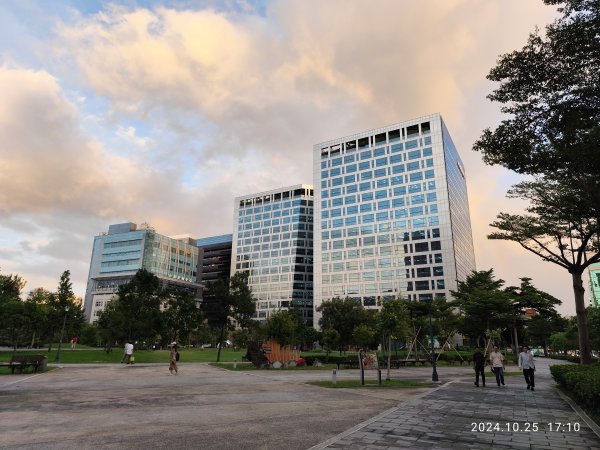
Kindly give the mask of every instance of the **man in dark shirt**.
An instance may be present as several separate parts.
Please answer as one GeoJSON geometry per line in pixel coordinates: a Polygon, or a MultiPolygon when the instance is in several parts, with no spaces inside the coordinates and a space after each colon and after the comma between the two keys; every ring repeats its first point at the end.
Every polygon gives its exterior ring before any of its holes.
{"type": "Polygon", "coordinates": [[[482,384],[485,388],[485,374],[484,370],[485,364],[485,358],[481,351],[479,347],[476,347],[473,356],[473,364],[475,372],[476,378],[475,385],[479,388],[479,376],[481,373],[482,384]]]}

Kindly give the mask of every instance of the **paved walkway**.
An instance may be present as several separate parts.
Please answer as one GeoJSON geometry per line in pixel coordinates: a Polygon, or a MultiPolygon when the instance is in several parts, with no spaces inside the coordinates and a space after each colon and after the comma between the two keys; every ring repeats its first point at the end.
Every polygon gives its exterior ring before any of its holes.
{"type": "Polygon", "coordinates": [[[600,449],[600,437],[596,434],[598,427],[592,423],[588,425],[583,417],[571,407],[555,387],[549,372],[550,360],[538,359],[537,364],[535,392],[527,390],[522,376],[506,377],[506,387],[497,387],[493,375],[487,378],[487,387],[474,387],[473,378],[460,378],[386,412],[312,448],[314,450],[327,448],[336,449],[399,449],[403,448],[452,449],[600,449]]]}

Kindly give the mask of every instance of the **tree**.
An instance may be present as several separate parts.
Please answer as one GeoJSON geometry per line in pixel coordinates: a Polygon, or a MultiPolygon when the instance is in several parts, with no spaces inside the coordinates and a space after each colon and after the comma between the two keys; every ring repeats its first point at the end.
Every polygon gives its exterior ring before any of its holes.
{"type": "Polygon", "coordinates": [[[600,5],[597,0],[544,0],[546,4],[563,5],[559,10],[563,15],[546,27],[545,37],[535,31],[522,49],[502,56],[487,78],[500,85],[488,98],[503,105],[501,111],[508,116],[495,130],[485,130],[473,149],[481,151],[486,164],[501,165],[520,174],[533,176],[535,180],[517,184],[508,195],[532,202],[527,215],[500,214],[492,226],[500,230],[489,238],[512,240],[544,260],[559,265],[571,274],[577,317],[581,364],[591,363],[590,345],[581,275],[587,266],[600,258],[598,239],[600,210],[600,153],[600,14],[600,5]]]}
{"type": "Polygon", "coordinates": [[[356,326],[370,322],[370,316],[361,303],[349,298],[344,299],[334,298],[332,300],[323,302],[317,309],[322,315],[319,321],[319,324],[323,330],[334,329],[340,334],[340,351],[353,343],[353,339],[352,334],[356,326]]]}
{"type": "Polygon", "coordinates": [[[525,313],[528,308],[534,309],[537,317],[549,318],[558,315],[554,306],[562,304],[560,300],[545,292],[535,288],[531,282],[531,278],[524,277],[520,278],[521,282],[520,286],[510,286],[504,289],[509,296],[513,309],[513,335],[514,351],[517,352],[519,347],[518,334],[518,328],[523,326],[525,322],[525,313]]]}
{"type": "Polygon", "coordinates": [[[354,329],[352,333],[352,337],[354,344],[361,348],[365,350],[369,349],[373,343],[375,337],[375,333],[372,327],[371,327],[366,324],[358,324],[354,329]]]}
{"type": "Polygon", "coordinates": [[[193,331],[197,330],[202,324],[203,320],[203,316],[202,312],[196,303],[196,299],[194,295],[188,291],[181,289],[170,289],[166,292],[167,298],[165,309],[163,313],[164,317],[164,333],[169,341],[184,342],[188,344],[193,331]]]}
{"type": "Polygon", "coordinates": [[[282,310],[272,313],[271,315],[267,320],[265,327],[265,332],[268,339],[275,339],[282,347],[290,345],[296,344],[299,328],[298,322],[293,314],[286,310],[282,310]]]}
{"type": "Polygon", "coordinates": [[[0,339],[4,339],[16,350],[17,346],[22,343],[27,332],[27,321],[24,305],[20,298],[21,291],[25,285],[25,281],[17,275],[0,275],[0,317],[2,317],[0,328],[0,339]]]}
{"type": "Polygon", "coordinates": [[[326,347],[326,353],[328,357],[331,350],[342,350],[340,345],[341,341],[341,337],[339,332],[332,328],[323,330],[323,342],[326,347]]]}
{"type": "Polygon", "coordinates": [[[217,280],[209,286],[209,294],[214,300],[211,304],[211,308],[205,311],[208,321],[220,328],[220,333],[218,343],[217,363],[220,361],[220,354],[225,335],[225,331],[230,323],[230,319],[234,320],[240,328],[247,328],[253,320],[256,308],[256,304],[252,295],[252,291],[248,285],[248,273],[244,272],[238,272],[227,281],[217,280]]]}
{"type": "Polygon", "coordinates": [[[537,314],[528,321],[524,330],[524,336],[529,345],[540,346],[544,347],[544,355],[548,356],[547,348],[550,344],[549,338],[554,333],[564,331],[566,326],[566,319],[562,318],[558,313],[545,315],[537,314]]]}
{"type": "Polygon", "coordinates": [[[387,371],[386,380],[390,380],[391,352],[391,346],[392,340],[407,336],[409,333],[409,326],[407,302],[399,297],[395,299],[383,302],[381,310],[376,314],[377,328],[382,337],[382,341],[387,351],[388,356],[387,361],[387,371]]]}
{"type": "Polygon", "coordinates": [[[169,298],[169,293],[161,288],[158,277],[145,269],[139,269],[130,282],[120,286],[116,296],[101,313],[97,322],[99,327],[100,333],[105,343],[108,352],[111,348],[114,341],[121,340],[127,340],[149,344],[153,343],[163,330],[163,316],[161,308],[169,298]]]}
{"type": "Polygon", "coordinates": [[[512,325],[513,313],[509,297],[503,289],[504,280],[495,278],[492,268],[486,271],[472,271],[465,281],[458,281],[458,289],[450,292],[454,299],[449,303],[454,307],[458,308],[460,314],[459,331],[475,340],[477,345],[481,346],[481,341],[486,335],[486,330],[495,329],[505,329],[512,325]]]}

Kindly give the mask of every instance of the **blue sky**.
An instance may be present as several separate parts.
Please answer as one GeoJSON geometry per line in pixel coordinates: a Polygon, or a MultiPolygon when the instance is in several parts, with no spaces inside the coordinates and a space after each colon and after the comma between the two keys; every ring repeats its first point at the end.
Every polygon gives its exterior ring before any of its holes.
{"type": "Polygon", "coordinates": [[[163,234],[190,234],[201,237],[231,232],[234,196],[312,181],[312,144],[440,111],[466,164],[478,270],[493,268],[509,284],[517,284],[519,276],[531,276],[536,286],[564,299],[563,313],[574,314],[569,275],[508,243],[487,240],[488,225],[499,211],[519,210],[521,206],[503,196],[516,177],[504,170],[485,166],[471,147],[483,129],[499,122],[499,108],[484,98],[494,87],[484,78],[500,54],[520,48],[536,25],[543,28],[556,13],[540,1],[433,0],[428,2],[398,1],[175,1],[66,1],[10,1],[0,3],[0,271],[19,274],[28,280],[27,291],[39,286],[54,289],[63,270],[71,270],[77,294],[83,296],[94,235],[121,221],[148,222],[163,234]]]}

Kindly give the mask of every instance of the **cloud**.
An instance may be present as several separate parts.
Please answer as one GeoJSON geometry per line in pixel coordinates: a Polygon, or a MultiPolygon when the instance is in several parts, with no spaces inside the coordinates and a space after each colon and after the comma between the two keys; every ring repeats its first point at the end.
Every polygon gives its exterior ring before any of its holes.
{"type": "Polygon", "coordinates": [[[203,236],[231,232],[234,196],[312,181],[312,144],[432,113],[441,111],[467,169],[478,268],[495,267],[498,275],[514,285],[519,276],[532,276],[542,290],[549,272],[554,280],[564,279],[565,288],[552,281],[552,293],[569,293],[570,281],[509,244],[484,239],[497,212],[516,207],[503,198],[506,187],[513,182],[502,169],[483,166],[480,156],[469,149],[483,129],[499,121],[498,107],[484,98],[494,87],[484,78],[499,54],[524,46],[528,32],[550,21],[555,11],[541,2],[454,0],[422,2],[333,0],[326,2],[271,1],[259,13],[242,0],[229,10],[206,8],[133,7],[108,4],[98,13],[68,15],[54,26],[55,37],[38,43],[37,54],[47,55],[44,69],[0,68],[0,210],[5,228],[15,230],[26,224],[36,236],[21,240],[45,258],[62,261],[69,259],[67,228],[78,234],[73,257],[84,267],[94,234],[119,221],[150,222],[160,233],[203,236]]]}

